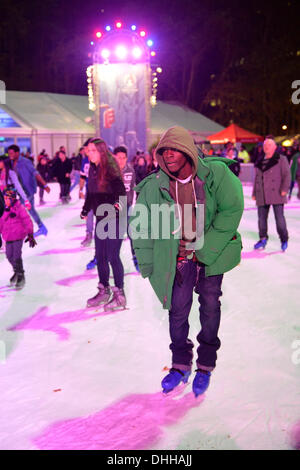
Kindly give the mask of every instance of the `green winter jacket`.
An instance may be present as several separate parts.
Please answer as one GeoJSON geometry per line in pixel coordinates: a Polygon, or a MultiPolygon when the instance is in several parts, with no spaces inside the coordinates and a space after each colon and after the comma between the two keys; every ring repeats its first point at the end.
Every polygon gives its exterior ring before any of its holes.
{"type": "Polygon", "coordinates": [[[293,156],[292,160],[291,169],[291,180],[293,183],[296,179],[296,177],[298,166],[298,159],[300,156],[300,152],[298,152],[293,156]]]}
{"type": "Polygon", "coordinates": [[[202,182],[205,194],[204,242],[202,248],[195,251],[197,259],[205,265],[205,275],[210,276],[224,273],[234,268],[240,262],[242,245],[240,235],[237,230],[243,211],[243,194],[241,182],[226,166],[233,162],[229,159],[209,157],[201,159],[190,135],[185,129],[179,127],[169,128],[162,137],[156,149],[156,157],[161,167],[159,171],[150,175],[142,181],[135,189],[138,193],[137,206],[141,205],[145,208],[148,215],[147,225],[135,227],[137,214],[133,214],[130,220],[130,230],[133,240],[133,245],[141,273],[143,277],[148,277],[153,288],[165,308],[170,310],[173,284],[175,276],[179,241],[172,233],[177,227],[176,220],[171,221],[169,237],[164,239],[162,235],[154,240],[151,234],[151,204],[166,204],[170,206],[175,204],[169,193],[170,177],[167,173],[160,152],[164,147],[173,147],[189,155],[195,165],[193,175],[202,182]],[[137,233],[143,233],[144,238],[137,238],[137,233]]]}

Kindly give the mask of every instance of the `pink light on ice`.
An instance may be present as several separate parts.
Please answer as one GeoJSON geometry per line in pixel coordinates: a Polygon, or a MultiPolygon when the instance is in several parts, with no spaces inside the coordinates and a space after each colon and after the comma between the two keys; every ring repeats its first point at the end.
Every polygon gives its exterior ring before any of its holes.
{"type": "Polygon", "coordinates": [[[192,391],[178,399],[163,396],[162,392],[152,394],[134,394],[126,397],[106,408],[90,416],[60,421],[47,427],[42,434],[33,440],[38,448],[44,450],[130,450],[147,449],[161,439],[163,434],[162,427],[174,424],[184,417],[188,411],[202,403],[204,396],[195,399],[192,391]]]}
{"type": "Polygon", "coordinates": [[[83,309],[67,312],[51,315],[47,315],[49,308],[47,307],[41,307],[34,315],[27,319],[26,319],[12,327],[8,329],[12,331],[25,330],[49,331],[58,335],[61,341],[68,340],[70,336],[70,332],[64,325],[80,321],[86,321],[96,317],[117,313],[120,311],[108,312],[102,312],[94,314],[95,310],[83,309]]]}

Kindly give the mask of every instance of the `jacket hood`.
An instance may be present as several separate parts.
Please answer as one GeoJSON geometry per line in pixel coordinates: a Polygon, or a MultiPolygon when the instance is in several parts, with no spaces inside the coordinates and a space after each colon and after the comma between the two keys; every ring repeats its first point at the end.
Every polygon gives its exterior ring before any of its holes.
{"type": "Polygon", "coordinates": [[[191,158],[193,165],[193,170],[192,174],[193,178],[196,175],[198,166],[198,150],[194,143],[193,138],[185,128],[179,126],[175,126],[168,129],[162,136],[156,148],[156,158],[160,168],[172,178],[175,179],[174,175],[169,172],[164,162],[162,155],[163,149],[167,147],[176,149],[186,154],[191,158]]]}

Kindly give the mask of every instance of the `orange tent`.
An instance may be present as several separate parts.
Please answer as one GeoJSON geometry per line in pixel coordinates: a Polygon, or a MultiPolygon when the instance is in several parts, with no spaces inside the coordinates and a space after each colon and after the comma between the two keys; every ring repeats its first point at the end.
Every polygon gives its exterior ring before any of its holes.
{"type": "Polygon", "coordinates": [[[219,132],[209,136],[205,138],[210,141],[211,144],[223,144],[229,142],[235,143],[237,142],[248,143],[252,143],[259,142],[264,140],[262,136],[252,133],[240,127],[235,124],[231,124],[231,125],[219,132]]]}

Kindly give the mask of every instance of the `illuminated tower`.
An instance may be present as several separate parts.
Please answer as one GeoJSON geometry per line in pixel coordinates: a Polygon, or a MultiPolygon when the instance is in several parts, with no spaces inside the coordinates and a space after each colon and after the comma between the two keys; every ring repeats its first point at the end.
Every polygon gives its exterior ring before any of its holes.
{"type": "Polygon", "coordinates": [[[95,127],[96,135],[101,136],[109,146],[113,147],[123,145],[127,146],[129,158],[136,154],[137,150],[146,151],[149,145],[150,133],[150,105],[154,106],[156,101],[157,79],[157,73],[151,71],[151,59],[155,58],[155,53],[152,49],[153,43],[144,30],[140,30],[134,25],[129,29],[123,28],[121,22],[117,22],[114,27],[106,26],[105,32],[98,31],[96,35],[97,39],[91,43],[93,50],[92,54],[93,64],[87,69],[89,96],[89,106],[95,113],[95,127]]]}

